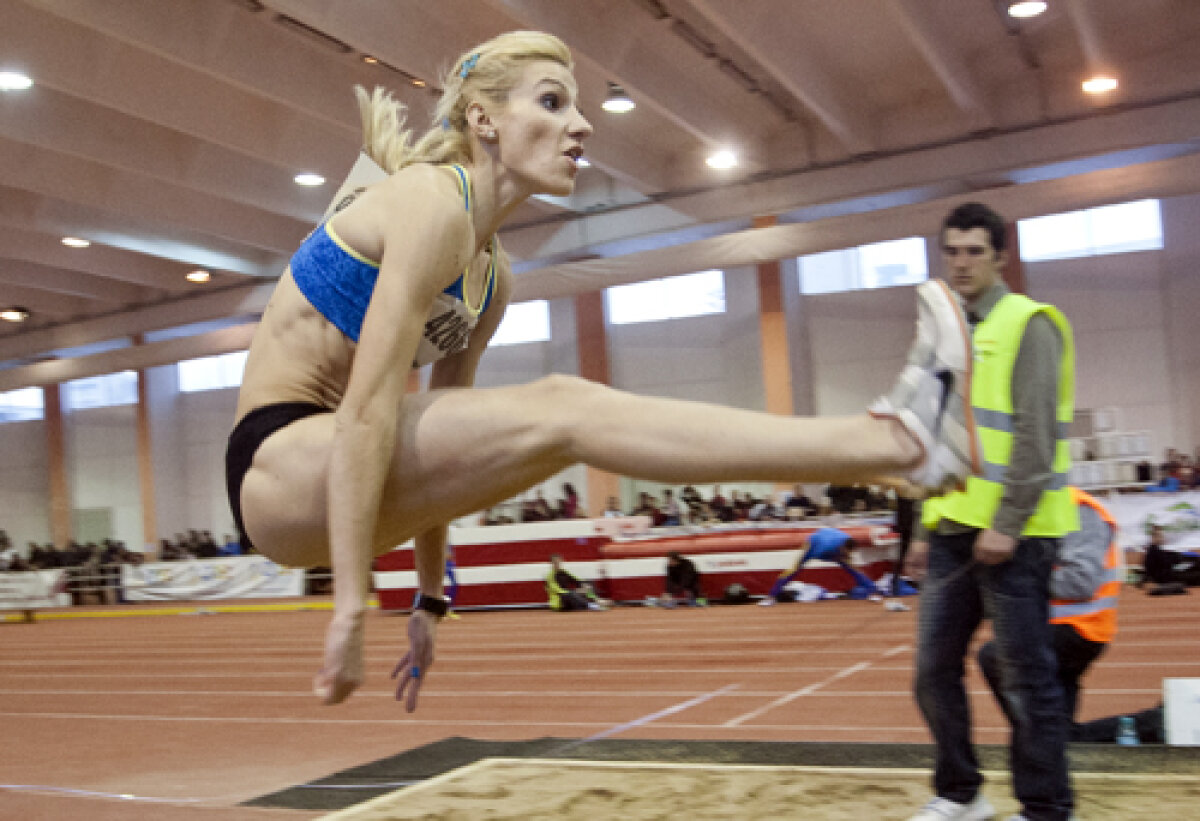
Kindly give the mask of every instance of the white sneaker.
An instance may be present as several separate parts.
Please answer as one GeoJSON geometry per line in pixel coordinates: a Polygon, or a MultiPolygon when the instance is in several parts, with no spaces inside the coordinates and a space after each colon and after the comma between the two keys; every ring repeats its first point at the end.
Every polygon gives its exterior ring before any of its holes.
{"type": "Polygon", "coordinates": [[[758,602],[758,606],[763,606],[763,607],[775,605],[777,603],[775,599],[769,596],[765,597],[758,602]]]}
{"type": "Polygon", "coordinates": [[[987,821],[994,817],[994,809],[982,794],[978,794],[970,803],[959,803],[940,797],[936,797],[931,800],[919,811],[908,820],[911,821],[987,821]]]}
{"type": "Polygon", "coordinates": [[[884,605],[886,611],[893,612],[905,612],[911,609],[909,606],[897,599],[888,599],[884,605]]]}
{"type": "Polygon", "coordinates": [[[876,400],[867,410],[872,416],[898,420],[916,441],[923,452],[922,462],[907,476],[912,483],[936,492],[965,483],[966,479],[982,471],[981,449],[969,398],[972,356],[971,338],[968,324],[956,295],[940,280],[929,280],[917,288],[918,306],[917,334],[908,354],[908,360],[890,394],[876,400]]]}

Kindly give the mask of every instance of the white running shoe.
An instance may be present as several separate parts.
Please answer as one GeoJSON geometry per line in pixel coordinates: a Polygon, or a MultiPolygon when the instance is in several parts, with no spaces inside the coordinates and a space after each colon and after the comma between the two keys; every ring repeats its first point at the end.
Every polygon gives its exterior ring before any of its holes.
{"type": "Polygon", "coordinates": [[[936,492],[964,484],[968,477],[979,474],[982,469],[981,449],[969,397],[973,353],[969,326],[957,296],[941,280],[929,280],[917,288],[918,306],[917,336],[909,351],[907,363],[890,394],[876,400],[867,411],[877,418],[893,418],[900,422],[920,446],[923,456],[921,463],[906,477],[915,485],[936,492]]]}
{"type": "Polygon", "coordinates": [[[898,599],[893,598],[887,600],[884,605],[885,609],[890,612],[905,612],[910,610],[911,608],[898,599]]]}
{"type": "Polygon", "coordinates": [[[993,818],[995,813],[994,809],[982,794],[978,794],[970,803],[960,803],[938,797],[932,799],[919,811],[908,820],[910,821],[988,821],[993,818]]]}

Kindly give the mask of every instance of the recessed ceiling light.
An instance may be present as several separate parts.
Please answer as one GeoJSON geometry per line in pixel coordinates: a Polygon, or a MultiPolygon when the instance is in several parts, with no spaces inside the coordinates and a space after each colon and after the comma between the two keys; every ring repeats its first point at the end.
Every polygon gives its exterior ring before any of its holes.
{"type": "Polygon", "coordinates": [[[322,186],[325,182],[325,178],[317,173],[306,173],[297,174],[294,179],[295,183],[302,186],[311,187],[322,186]]]}
{"type": "Polygon", "coordinates": [[[207,270],[199,269],[186,274],[186,279],[192,282],[199,283],[204,283],[209,281],[211,277],[210,273],[207,270]]]}
{"type": "Polygon", "coordinates": [[[1103,75],[1096,75],[1082,82],[1082,88],[1086,93],[1093,94],[1100,94],[1115,90],[1118,86],[1118,80],[1112,77],[1103,75]]]}
{"type": "Polygon", "coordinates": [[[23,307],[17,306],[13,306],[0,310],[0,320],[16,323],[25,321],[30,316],[30,311],[23,307]]]}
{"type": "Polygon", "coordinates": [[[365,63],[373,65],[378,63],[378,59],[373,57],[369,55],[364,55],[361,60],[365,63]]]}
{"type": "Polygon", "coordinates": [[[421,88],[426,87],[427,83],[423,80],[418,78],[414,78],[411,82],[414,87],[421,88]]]}
{"type": "Polygon", "coordinates": [[[737,166],[738,162],[737,156],[732,150],[726,149],[722,149],[709,156],[706,160],[706,164],[715,169],[728,169],[737,166]]]}
{"type": "Polygon", "coordinates": [[[1037,16],[1045,12],[1047,8],[1047,2],[1044,0],[1015,0],[1008,5],[1008,14],[1015,18],[1029,18],[1037,16]]]}
{"type": "Polygon", "coordinates": [[[74,237],[64,237],[61,241],[64,245],[75,248],[85,248],[90,246],[90,241],[85,239],[74,237]]]}
{"type": "Polygon", "coordinates": [[[609,81],[608,86],[608,95],[606,99],[602,104],[602,108],[609,113],[626,113],[633,110],[636,106],[634,102],[628,95],[622,87],[615,83],[609,81]]]}
{"type": "Polygon", "coordinates": [[[13,71],[0,71],[0,90],[22,90],[27,89],[33,85],[32,79],[25,74],[13,71]]]}

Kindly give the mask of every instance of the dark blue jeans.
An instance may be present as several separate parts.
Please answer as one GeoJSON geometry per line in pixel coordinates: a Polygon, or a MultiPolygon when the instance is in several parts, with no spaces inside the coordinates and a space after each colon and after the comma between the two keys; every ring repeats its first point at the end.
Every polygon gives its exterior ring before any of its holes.
{"type": "Polygon", "coordinates": [[[974,563],[973,549],[977,531],[960,534],[931,533],[928,571],[921,588],[915,690],[917,701],[937,745],[934,786],[938,796],[959,802],[970,802],[983,782],[972,744],[970,709],[963,681],[965,657],[974,634],[984,617],[991,619],[1006,707],[1014,718],[1010,754],[1014,791],[1029,821],[1067,821],[1073,805],[1066,759],[1067,724],[1052,645],[1049,621],[1049,579],[1058,540],[1042,538],[1019,539],[1013,559],[993,566],[974,563]]]}

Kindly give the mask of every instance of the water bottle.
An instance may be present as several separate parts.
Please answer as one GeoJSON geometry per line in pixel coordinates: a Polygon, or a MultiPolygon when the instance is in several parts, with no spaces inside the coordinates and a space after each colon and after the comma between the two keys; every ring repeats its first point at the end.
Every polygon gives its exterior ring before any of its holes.
{"type": "Polygon", "coordinates": [[[1140,742],[1135,720],[1132,716],[1121,716],[1118,721],[1116,735],[1116,744],[1126,746],[1137,746],[1140,742]]]}

